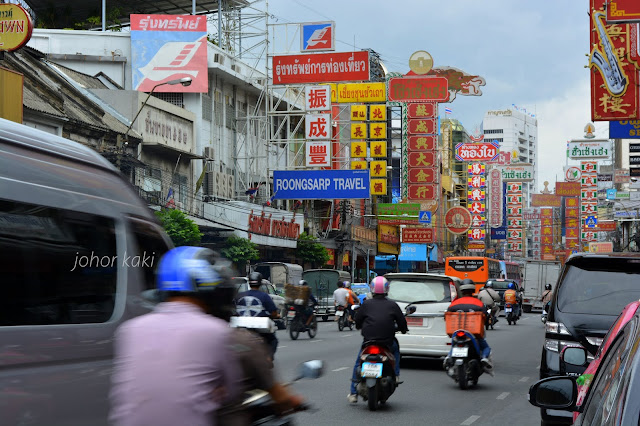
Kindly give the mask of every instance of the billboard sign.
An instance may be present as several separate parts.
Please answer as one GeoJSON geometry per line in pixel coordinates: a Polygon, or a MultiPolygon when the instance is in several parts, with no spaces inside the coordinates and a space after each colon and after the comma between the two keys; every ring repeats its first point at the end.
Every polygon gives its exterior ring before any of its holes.
{"type": "Polygon", "coordinates": [[[555,191],[555,195],[558,196],[572,197],[576,197],[581,195],[581,187],[580,183],[576,181],[577,182],[556,182],[555,191]]]}
{"type": "Polygon", "coordinates": [[[273,56],[272,60],[273,80],[274,85],[353,81],[369,81],[369,51],[359,51],[357,52],[342,52],[273,56]]]}
{"type": "Polygon", "coordinates": [[[331,51],[335,50],[335,23],[331,21],[327,22],[301,23],[300,25],[301,41],[301,51],[331,51]]]}
{"type": "Polygon", "coordinates": [[[525,182],[532,181],[534,178],[534,169],[533,165],[529,164],[510,164],[512,165],[499,167],[501,171],[503,181],[506,182],[514,181],[525,182]]]}
{"type": "Polygon", "coordinates": [[[19,49],[23,46],[30,40],[33,30],[34,25],[30,14],[22,7],[16,4],[3,4],[0,4],[0,51],[14,51],[19,49]]]}
{"type": "Polygon", "coordinates": [[[402,231],[402,243],[430,243],[434,242],[434,234],[432,228],[404,228],[402,231]]]}
{"type": "Polygon", "coordinates": [[[416,203],[381,203],[377,205],[377,212],[378,216],[412,216],[418,219],[418,216],[421,209],[420,204],[416,203]]]}
{"type": "Polygon", "coordinates": [[[507,236],[507,229],[504,227],[500,227],[498,228],[492,228],[491,231],[491,239],[494,240],[506,240],[507,236]]]}
{"type": "Polygon", "coordinates": [[[609,121],[609,139],[633,139],[640,138],[640,120],[626,120],[622,121],[609,121]]]}
{"type": "Polygon", "coordinates": [[[468,209],[464,207],[460,206],[454,206],[449,209],[446,213],[444,218],[445,226],[450,233],[457,234],[461,234],[466,233],[471,226],[472,222],[472,216],[468,209]]]}
{"type": "Polygon", "coordinates": [[[185,87],[180,84],[172,85],[165,84],[156,88],[153,92],[180,92],[203,93],[208,92],[207,45],[207,17],[203,15],[194,16],[190,15],[163,15],[131,14],[132,88],[137,91],[150,92],[157,84],[186,77],[191,77],[192,81],[190,85],[185,87]]]}
{"type": "Polygon", "coordinates": [[[306,167],[331,167],[331,143],[328,141],[306,141],[306,167]]]}
{"type": "Polygon", "coordinates": [[[326,111],[331,109],[331,87],[327,85],[317,85],[313,86],[305,86],[305,103],[307,111],[326,111]]]}
{"type": "Polygon", "coordinates": [[[546,206],[549,207],[556,207],[561,208],[561,197],[557,196],[557,194],[531,194],[531,206],[536,207],[546,206]]]}
{"type": "Polygon", "coordinates": [[[305,120],[305,131],[306,139],[314,140],[325,139],[331,139],[331,114],[307,114],[305,120]]]}
{"type": "Polygon", "coordinates": [[[310,199],[370,199],[370,181],[369,170],[299,170],[297,171],[273,171],[273,177],[274,199],[295,199],[299,200],[310,199]]]}
{"type": "Polygon", "coordinates": [[[439,102],[446,101],[449,95],[448,88],[448,82],[446,78],[438,77],[393,77],[388,80],[388,100],[392,102],[439,102]]]}
{"type": "Polygon", "coordinates": [[[482,143],[461,143],[456,145],[455,150],[455,156],[458,161],[492,161],[497,158],[499,151],[499,142],[484,142],[482,143]]]}
{"type": "Polygon", "coordinates": [[[572,140],[568,145],[569,158],[574,159],[585,159],[604,158],[608,158],[612,155],[611,144],[608,139],[591,139],[589,140],[572,140]]]}
{"type": "Polygon", "coordinates": [[[606,18],[608,23],[616,23],[631,22],[640,23],[640,4],[635,0],[608,0],[606,9],[607,13],[607,17],[606,18]]]}

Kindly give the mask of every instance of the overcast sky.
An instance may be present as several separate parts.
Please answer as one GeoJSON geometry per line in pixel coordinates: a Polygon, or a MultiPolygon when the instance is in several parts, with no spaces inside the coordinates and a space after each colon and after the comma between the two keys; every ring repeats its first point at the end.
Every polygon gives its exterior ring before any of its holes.
{"type": "MultiPolygon", "coordinates": [[[[470,133],[480,125],[486,110],[511,108],[513,103],[538,117],[538,132],[539,189],[544,181],[562,180],[567,140],[583,137],[583,129],[590,120],[589,70],[583,67],[588,63],[589,43],[588,0],[400,0],[396,1],[362,0],[269,0],[271,23],[306,22],[331,20],[336,22],[337,52],[371,48],[378,52],[389,71],[409,72],[408,59],[416,50],[427,50],[434,59],[434,66],[452,66],[486,79],[481,97],[459,96],[449,106],[453,111],[451,117],[460,120],[470,133]]],[[[608,137],[608,123],[596,122],[596,136],[608,137]]]]}

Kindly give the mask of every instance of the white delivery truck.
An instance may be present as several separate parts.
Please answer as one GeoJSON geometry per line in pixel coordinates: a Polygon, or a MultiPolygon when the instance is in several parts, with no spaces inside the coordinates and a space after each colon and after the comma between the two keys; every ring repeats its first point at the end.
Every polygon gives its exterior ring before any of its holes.
{"type": "Polygon", "coordinates": [[[561,263],[557,261],[525,260],[523,267],[523,285],[524,289],[523,302],[523,310],[530,313],[532,309],[542,310],[542,294],[546,284],[551,284],[554,290],[561,270],[561,263]]]}

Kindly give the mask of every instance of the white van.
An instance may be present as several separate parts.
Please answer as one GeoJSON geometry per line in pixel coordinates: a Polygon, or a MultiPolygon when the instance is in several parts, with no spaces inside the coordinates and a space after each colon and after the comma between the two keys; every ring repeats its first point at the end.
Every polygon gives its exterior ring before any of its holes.
{"type": "Polygon", "coordinates": [[[154,269],[162,255],[172,246],[150,210],[134,189],[107,160],[91,149],[80,144],[0,118],[0,269],[2,273],[2,293],[0,297],[0,424],[107,425],[107,420],[114,330],[125,320],[147,312],[153,307],[141,297],[143,291],[155,288],[154,269]]]}

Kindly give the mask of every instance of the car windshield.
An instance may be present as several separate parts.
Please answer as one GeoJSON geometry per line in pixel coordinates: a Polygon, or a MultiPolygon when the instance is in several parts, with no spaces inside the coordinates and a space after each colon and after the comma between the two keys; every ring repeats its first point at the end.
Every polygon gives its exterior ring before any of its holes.
{"type": "Polygon", "coordinates": [[[389,289],[388,298],[398,302],[410,303],[420,301],[432,302],[436,303],[441,302],[451,302],[451,295],[448,281],[446,282],[438,280],[426,280],[390,279],[389,289]]]}
{"type": "Polygon", "coordinates": [[[558,308],[561,312],[609,315],[619,315],[623,308],[629,303],[640,298],[640,268],[638,263],[624,259],[607,259],[606,270],[594,270],[598,265],[601,269],[604,265],[584,262],[577,265],[569,265],[559,290],[558,297],[558,308]]]}
{"type": "Polygon", "coordinates": [[[368,286],[352,286],[351,288],[352,290],[356,295],[367,294],[370,290],[368,286]]]}

